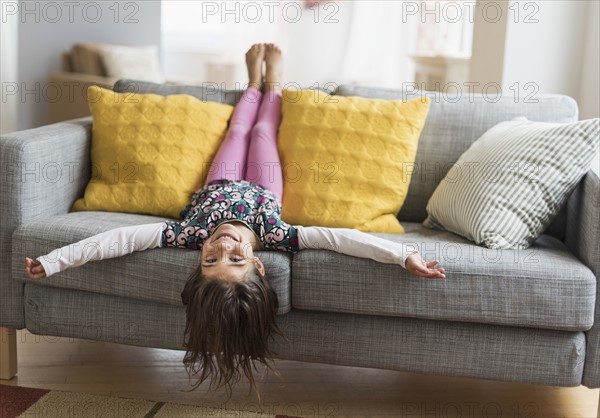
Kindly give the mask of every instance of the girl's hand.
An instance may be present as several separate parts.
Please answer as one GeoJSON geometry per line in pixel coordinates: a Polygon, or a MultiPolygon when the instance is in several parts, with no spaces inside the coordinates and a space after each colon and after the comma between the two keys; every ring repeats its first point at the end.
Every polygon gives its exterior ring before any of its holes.
{"type": "Polygon", "coordinates": [[[25,259],[25,269],[26,273],[31,279],[35,280],[40,279],[46,277],[46,273],[43,266],[39,261],[33,260],[27,257],[25,259]]]}
{"type": "Polygon", "coordinates": [[[427,262],[423,260],[419,254],[413,254],[408,257],[407,258],[405,263],[407,271],[418,276],[435,279],[438,278],[445,278],[445,269],[441,267],[433,269],[431,267],[435,266],[439,261],[433,261],[427,262]]]}

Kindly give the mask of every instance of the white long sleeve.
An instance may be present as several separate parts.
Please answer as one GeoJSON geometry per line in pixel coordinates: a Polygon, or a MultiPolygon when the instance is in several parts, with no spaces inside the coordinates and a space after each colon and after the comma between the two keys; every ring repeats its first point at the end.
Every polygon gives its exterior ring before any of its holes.
{"type": "Polygon", "coordinates": [[[123,256],[131,253],[161,246],[163,222],[117,228],[101,233],[75,243],[54,250],[48,254],[37,258],[44,268],[47,277],[71,267],[78,267],[88,262],[123,256]]]}
{"type": "Polygon", "coordinates": [[[404,268],[406,268],[405,262],[407,257],[419,251],[403,244],[397,243],[352,229],[338,228],[310,227],[295,226],[298,232],[299,245],[300,249],[326,249],[353,256],[364,258],[368,258],[382,263],[395,264],[399,264],[404,268]]]}

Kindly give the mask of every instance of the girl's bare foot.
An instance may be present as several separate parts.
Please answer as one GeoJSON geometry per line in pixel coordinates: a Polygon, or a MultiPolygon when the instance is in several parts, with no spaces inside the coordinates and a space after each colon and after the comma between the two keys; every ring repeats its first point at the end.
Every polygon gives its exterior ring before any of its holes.
{"type": "Polygon", "coordinates": [[[259,90],[261,89],[262,83],[262,69],[265,52],[265,45],[260,43],[252,45],[245,55],[247,68],[248,70],[249,82],[248,87],[252,86],[259,90]]]}
{"type": "Polygon", "coordinates": [[[264,54],[266,66],[265,79],[265,91],[272,91],[281,93],[282,87],[281,83],[283,72],[283,62],[281,50],[274,44],[270,43],[265,45],[265,52],[264,54]]]}

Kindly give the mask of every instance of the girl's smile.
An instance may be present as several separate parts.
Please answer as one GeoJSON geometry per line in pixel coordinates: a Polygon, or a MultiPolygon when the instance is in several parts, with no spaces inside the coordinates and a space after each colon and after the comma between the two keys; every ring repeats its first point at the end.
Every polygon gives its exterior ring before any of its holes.
{"type": "Polygon", "coordinates": [[[222,223],[217,228],[205,243],[202,250],[201,261],[202,270],[206,277],[218,277],[223,279],[236,280],[242,279],[250,269],[256,267],[263,276],[264,274],[264,268],[259,260],[254,256],[252,243],[245,230],[251,231],[244,224],[222,223]]]}
{"type": "Polygon", "coordinates": [[[240,239],[233,236],[229,233],[223,232],[216,236],[216,237],[213,242],[215,242],[220,239],[227,239],[232,240],[238,242],[240,242],[240,239]]]}

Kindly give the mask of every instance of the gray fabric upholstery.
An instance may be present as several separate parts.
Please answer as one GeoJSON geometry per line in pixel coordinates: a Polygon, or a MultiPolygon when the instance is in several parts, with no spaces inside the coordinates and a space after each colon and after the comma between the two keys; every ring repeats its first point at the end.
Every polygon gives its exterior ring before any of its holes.
{"type": "MultiPolygon", "coordinates": [[[[578,110],[576,102],[570,97],[558,95],[538,95],[539,103],[515,103],[514,97],[504,97],[495,102],[482,95],[463,95],[455,98],[442,96],[434,92],[411,92],[403,90],[374,88],[350,85],[340,85],[334,94],[344,96],[358,96],[394,100],[403,99],[407,100],[425,95],[431,98],[432,102],[426,122],[420,138],[412,177],[407,196],[398,216],[399,221],[422,222],[426,217],[426,205],[438,184],[464,151],[487,130],[498,123],[520,116],[524,116],[533,121],[551,122],[572,122],[577,120],[578,110]]],[[[565,209],[563,208],[548,229],[547,233],[564,240],[565,209]]]]}
{"type": "MultiPolygon", "coordinates": [[[[547,234],[563,239],[566,230],[566,246],[582,263],[578,263],[559,242],[546,234],[529,253],[519,252],[516,263],[509,253],[503,253],[498,264],[493,253],[475,259],[456,259],[456,250],[484,250],[442,231],[424,230],[419,224],[425,217],[425,206],[436,185],[459,155],[491,125],[518,115],[541,121],[570,122],[577,118],[576,103],[565,96],[538,96],[538,104],[512,103],[512,98],[493,104],[480,100],[434,101],[420,141],[415,170],[406,202],[398,216],[407,228],[406,236],[382,236],[396,240],[413,240],[426,255],[438,256],[449,272],[443,283],[410,277],[401,268],[310,250],[292,257],[278,253],[260,253],[282,304],[277,320],[290,340],[272,342],[277,358],[574,387],[581,383],[586,351],[586,331],[590,326],[600,255],[598,213],[600,190],[598,174],[586,175],[547,234]],[[290,288],[290,267],[293,274],[290,288]]],[[[91,117],[2,136],[0,140],[0,209],[2,213],[0,228],[0,325],[18,328],[26,327],[34,333],[68,336],[163,348],[182,349],[185,313],[180,301],[180,290],[198,253],[164,248],[95,263],[61,273],[42,282],[24,281],[21,259],[26,255],[34,256],[111,227],[157,220],[153,217],[122,214],[82,212],[67,214],[73,202],[82,195],[90,174],[91,117]],[[55,177],[56,166],[62,167],[61,176],[55,177]],[[144,281],[137,272],[145,271],[144,281]]],[[[583,383],[591,387],[600,387],[600,333],[595,326],[587,334],[587,362],[583,383]]],[[[341,85],[337,94],[383,95],[398,99],[399,91],[341,85]]],[[[141,85],[140,93],[177,94],[174,90],[141,85]]],[[[214,91],[196,91],[200,97],[210,101],[214,91]]],[[[220,92],[217,101],[238,101],[220,92]]],[[[188,89],[178,93],[192,94],[188,89]]]]}
{"type": "MultiPolygon", "coordinates": [[[[282,359],[397,370],[403,371],[563,386],[576,386],[580,384],[585,354],[585,337],[583,332],[570,332],[452,322],[351,314],[328,313],[292,309],[288,314],[277,316],[277,322],[287,339],[275,338],[269,346],[276,352],[275,359],[282,359]]],[[[52,288],[29,283],[25,287],[25,311],[27,328],[34,333],[52,336],[75,337],[170,349],[183,349],[185,314],[183,307],[66,289],[52,288]]]]}
{"type": "MultiPolygon", "coordinates": [[[[115,92],[124,93],[155,94],[161,95],[186,94],[193,96],[203,101],[210,101],[223,103],[231,105],[236,105],[243,93],[243,89],[227,90],[221,89],[217,83],[209,82],[198,85],[161,84],[131,79],[121,79],[114,84],[113,89],[115,92]]],[[[327,93],[332,93],[332,89],[325,87],[319,87],[318,89],[327,93]]],[[[245,87],[240,84],[240,88],[245,87]]],[[[305,87],[309,89],[312,87],[305,87]]]]}
{"type": "Polygon", "coordinates": [[[210,101],[223,103],[231,105],[236,105],[242,94],[242,90],[226,90],[220,89],[217,83],[204,83],[198,86],[180,85],[161,84],[137,80],[127,79],[121,79],[114,84],[113,88],[114,92],[125,93],[152,94],[164,95],[185,94],[191,95],[203,101],[210,101]]]}
{"type": "Polygon", "coordinates": [[[61,288],[42,285],[38,282],[30,282],[25,285],[25,321],[27,329],[33,333],[51,336],[72,337],[159,348],[183,349],[183,340],[185,325],[185,305],[165,304],[124,297],[120,297],[78,290],[61,288]]]}
{"type": "MultiPolygon", "coordinates": [[[[40,285],[84,290],[92,292],[176,305],[181,305],[181,293],[189,276],[199,264],[199,251],[170,248],[156,248],[154,249],[135,253],[122,257],[87,263],[81,267],[69,269],[40,281],[40,285]]],[[[73,212],[68,214],[56,216],[22,225],[13,234],[13,254],[44,255],[55,249],[94,235],[117,227],[160,222],[168,218],[109,212],[73,212]]],[[[266,251],[257,251],[256,255],[264,262],[267,278],[278,295],[279,306],[278,314],[284,314],[290,310],[290,274],[291,256],[286,253],[266,251]]],[[[12,263],[14,279],[29,282],[23,271],[23,261],[18,257],[13,257],[12,263]]]]}
{"type": "Polygon", "coordinates": [[[562,243],[552,236],[543,236],[531,247],[525,250],[493,250],[478,246],[463,238],[449,232],[427,229],[416,223],[403,223],[407,233],[402,235],[374,234],[396,242],[400,242],[416,247],[427,260],[438,260],[446,269],[446,280],[425,280],[410,274],[400,266],[385,264],[343,255],[330,251],[302,251],[293,258],[292,303],[294,308],[325,311],[434,319],[577,331],[590,329],[593,322],[596,282],[594,274],[570,253],[562,243]]]}
{"type": "MultiPolygon", "coordinates": [[[[24,327],[22,295],[22,283],[12,280],[11,271],[11,237],[13,232],[19,225],[37,220],[41,220],[57,214],[67,213],[75,199],[82,195],[90,174],[89,148],[90,144],[92,118],[88,117],[4,135],[0,138],[0,164],[1,170],[0,193],[0,211],[1,215],[0,232],[0,324],[19,329],[24,327]]],[[[24,254],[15,254],[15,258],[22,258],[24,254]]]]}
{"type": "Polygon", "coordinates": [[[549,226],[590,167],[590,163],[600,150],[600,119],[590,119],[567,124],[560,124],[532,121],[521,117],[495,125],[487,131],[466,150],[437,187],[428,202],[426,207],[428,216],[423,223],[425,227],[448,230],[489,248],[518,249],[528,248],[549,226]]]}
{"type": "Polygon", "coordinates": [[[600,278],[600,169],[595,165],[584,178],[569,201],[568,209],[566,245],[584,264],[590,268],[595,275],[597,282],[596,294],[595,325],[587,334],[587,348],[586,361],[582,383],[591,388],[600,388],[600,308],[598,304],[600,300],[600,286],[598,282],[600,278]]]}

